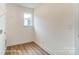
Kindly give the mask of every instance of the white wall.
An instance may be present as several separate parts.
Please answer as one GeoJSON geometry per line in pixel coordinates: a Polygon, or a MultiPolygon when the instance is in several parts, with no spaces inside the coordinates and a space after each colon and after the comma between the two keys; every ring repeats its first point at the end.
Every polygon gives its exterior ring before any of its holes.
{"type": "Polygon", "coordinates": [[[7,20],[6,24],[7,22],[6,27],[6,31],[7,35],[6,33],[7,37],[6,35],[7,39],[7,46],[14,45],[18,44],[25,43],[33,41],[34,38],[33,33],[33,28],[24,27],[24,23],[23,25],[24,21],[24,14],[25,12],[30,13],[30,12],[33,13],[33,9],[29,8],[22,7],[15,4],[7,4],[7,20]]]}
{"type": "Polygon", "coordinates": [[[34,20],[34,26],[35,26],[34,28],[36,36],[36,38],[35,42],[39,45],[44,49],[50,53],[51,54],[74,54],[74,38],[73,23],[73,4],[42,4],[42,5],[38,7],[35,9],[34,10],[35,14],[34,12],[35,15],[34,20]]]}
{"type": "Polygon", "coordinates": [[[75,54],[78,55],[79,55],[79,4],[76,4],[75,7],[75,13],[76,11],[75,16],[76,14],[75,19],[75,40],[76,38],[75,43],[75,54]]]}
{"type": "Polygon", "coordinates": [[[2,3],[0,3],[0,30],[2,30],[2,33],[0,33],[0,55],[3,55],[5,52],[5,38],[6,40],[5,36],[4,31],[5,33],[5,26],[6,22],[5,24],[6,18],[6,13],[5,15],[6,9],[6,5],[2,3]]]}

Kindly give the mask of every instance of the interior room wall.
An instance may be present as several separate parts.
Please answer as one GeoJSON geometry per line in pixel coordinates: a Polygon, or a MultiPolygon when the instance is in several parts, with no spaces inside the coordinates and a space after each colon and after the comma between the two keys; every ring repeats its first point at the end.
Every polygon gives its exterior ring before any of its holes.
{"type": "Polygon", "coordinates": [[[5,49],[6,49],[5,45],[6,37],[5,33],[4,33],[6,29],[5,30],[6,20],[6,13],[5,15],[6,11],[6,4],[2,3],[0,3],[0,55],[4,55],[5,53],[5,49]]]}
{"type": "Polygon", "coordinates": [[[73,8],[74,10],[73,4],[42,4],[42,5],[34,9],[34,28],[36,36],[35,42],[45,50],[51,54],[58,54],[56,55],[61,54],[74,54],[74,37],[73,22],[73,8]]]}
{"type": "Polygon", "coordinates": [[[78,55],[79,55],[79,6],[78,2],[75,6],[75,12],[76,10],[75,17],[75,28],[74,26],[75,34],[75,54],[78,55]]]}
{"type": "Polygon", "coordinates": [[[25,43],[33,41],[34,37],[33,33],[34,35],[33,28],[34,27],[24,27],[24,13],[33,13],[33,8],[28,8],[19,6],[16,4],[7,4],[7,16],[6,20],[7,18],[6,25],[6,34],[7,42],[7,46],[9,46],[19,44],[25,43]]]}

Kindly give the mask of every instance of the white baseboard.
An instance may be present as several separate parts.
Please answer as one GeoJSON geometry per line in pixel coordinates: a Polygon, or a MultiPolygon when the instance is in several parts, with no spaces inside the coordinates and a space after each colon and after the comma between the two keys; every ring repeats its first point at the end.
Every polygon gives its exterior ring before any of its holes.
{"type": "Polygon", "coordinates": [[[34,41],[29,41],[27,42],[23,42],[14,44],[6,45],[9,46],[17,45],[21,44],[33,42],[34,41]]]}
{"type": "Polygon", "coordinates": [[[38,43],[34,41],[35,43],[48,53],[48,54],[53,55],[54,55],[52,52],[43,46],[42,46],[38,43]]]}

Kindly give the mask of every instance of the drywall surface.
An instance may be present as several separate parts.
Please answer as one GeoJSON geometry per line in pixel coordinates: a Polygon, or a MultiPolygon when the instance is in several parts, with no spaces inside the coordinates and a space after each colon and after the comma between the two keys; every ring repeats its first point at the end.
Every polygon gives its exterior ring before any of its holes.
{"type": "Polygon", "coordinates": [[[5,15],[6,9],[6,5],[4,3],[0,3],[0,55],[4,55],[5,51],[5,38],[6,40],[5,36],[4,31],[5,33],[5,26],[6,22],[5,24],[6,18],[6,13],[5,15]]]}
{"type": "Polygon", "coordinates": [[[73,25],[73,4],[42,4],[42,5],[34,9],[34,28],[36,36],[35,42],[39,45],[44,49],[50,53],[51,54],[55,54],[59,55],[60,53],[60,55],[64,54],[68,54],[66,55],[70,54],[74,54],[74,40],[73,25]]]}
{"type": "Polygon", "coordinates": [[[79,55],[79,4],[76,4],[75,7],[75,12],[76,10],[75,16],[76,14],[75,19],[75,40],[76,38],[75,43],[75,54],[78,55],[79,55]]]}
{"type": "Polygon", "coordinates": [[[7,46],[16,45],[17,44],[26,43],[32,41],[34,39],[33,32],[33,27],[24,27],[24,13],[33,13],[33,9],[29,8],[22,7],[15,4],[7,4],[7,15],[6,28],[6,34],[7,42],[7,46]]]}

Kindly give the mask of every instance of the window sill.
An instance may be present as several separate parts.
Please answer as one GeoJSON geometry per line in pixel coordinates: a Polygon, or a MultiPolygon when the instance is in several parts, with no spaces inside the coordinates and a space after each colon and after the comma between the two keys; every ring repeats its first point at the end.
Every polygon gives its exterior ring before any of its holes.
{"type": "Polygon", "coordinates": [[[33,28],[33,26],[24,26],[24,28],[33,28]]]}

